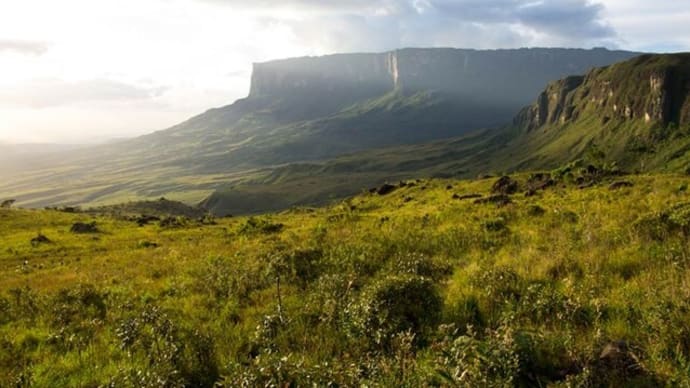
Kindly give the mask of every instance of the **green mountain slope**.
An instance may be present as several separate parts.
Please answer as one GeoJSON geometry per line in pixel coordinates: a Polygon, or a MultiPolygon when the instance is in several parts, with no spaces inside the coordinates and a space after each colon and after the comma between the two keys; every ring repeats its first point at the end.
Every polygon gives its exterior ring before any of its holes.
{"type": "Polygon", "coordinates": [[[474,177],[481,174],[544,169],[549,170],[579,159],[599,166],[616,164],[618,168],[627,171],[649,171],[686,172],[690,163],[690,54],[646,55],[607,67],[594,69],[584,76],[573,76],[551,83],[540,95],[534,104],[522,110],[513,120],[513,124],[500,129],[480,131],[458,138],[420,145],[386,148],[368,152],[357,153],[320,163],[295,165],[276,169],[266,177],[217,190],[204,203],[209,209],[222,214],[260,211],[268,202],[271,210],[304,203],[316,203],[354,193],[378,182],[391,182],[416,176],[474,177]],[[263,198],[260,193],[275,192],[271,198],[263,198]],[[253,194],[256,202],[246,201],[253,194]]]}
{"type": "Polygon", "coordinates": [[[684,171],[690,164],[690,83],[690,54],[670,54],[666,55],[646,55],[608,67],[595,69],[583,77],[572,77],[553,83],[541,95],[536,103],[522,111],[515,120],[515,139],[507,145],[517,153],[512,165],[519,169],[528,168],[550,167],[580,157],[608,163],[616,162],[621,167],[628,170],[653,171],[684,171]]]}
{"type": "MultiPolygon", "coordinates": [[[[16,198],[21,206],[70,205],[96,205],[167,197],[188,202],[199,202],[214,192],[265,176],[289,163],[318,163],[347,154],[379,148],[405,146],[463,135],[480,128],[489,128],[509,121],[550,80],[633,57],[635,53],[621,51],[564,49],[476,50],[441,49],[404,49],[382,54],[353,54],[283,60],[254,65],[250,96],[231,105],[211,110],[169,129],[135,139],[53,155],[32,157],[9,163],[10,168],[0,168],[0,197],[16,198]]],[[[316,191],[303,198],[324,197],[316,191]]]]}

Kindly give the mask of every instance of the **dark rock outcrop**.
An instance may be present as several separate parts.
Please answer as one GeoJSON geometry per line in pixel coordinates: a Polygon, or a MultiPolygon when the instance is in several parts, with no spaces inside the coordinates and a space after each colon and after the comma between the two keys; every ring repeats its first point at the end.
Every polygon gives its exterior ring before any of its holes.
{"type": "Polygon", "coordinates": [[[493,185],[491,191],[494,194],[498,194],[509,195],[513,194],[517,192],[519,188],[519,183],[508,176],[503,176],[496,181],[493,185]]]}
{"type": "Polygon", "coordinates": [[[384,184],[376,190],[376,193],[381,196],[389,194],[396,190],[398,187],[388,184],[384,184]]]}
{"type": "Polygon", "coordinates": [[[99,231],[97,227],[95,222],[88,223],[76,222],[71,226],[70,231],[71,233],[80,234],[99,233],[99,231]]]}

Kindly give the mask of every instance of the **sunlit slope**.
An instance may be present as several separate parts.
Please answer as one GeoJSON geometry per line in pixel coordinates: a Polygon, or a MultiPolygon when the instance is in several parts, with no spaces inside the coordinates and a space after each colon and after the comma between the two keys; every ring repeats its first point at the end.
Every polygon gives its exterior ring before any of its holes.
{"type": "Polygon", "coordinates": [[[321,208],[299,208],[255,218],[203,219],[171,218],[139,226],[136,220],[49,211],[0,210],[0,386],[29,381],[35,385],[180,385],[203,386],[280,385],[338,385],[401,386],[554,385],[632,386],[681,385],[688,384],[688,306],[689,210],[688,177],[668,175],[621,176],[594,166],[568,166],[549,173],[477,180],[411,180],[321,208]],[[75,222],[96,223],[94,233],[73,234],[75,222]]]}

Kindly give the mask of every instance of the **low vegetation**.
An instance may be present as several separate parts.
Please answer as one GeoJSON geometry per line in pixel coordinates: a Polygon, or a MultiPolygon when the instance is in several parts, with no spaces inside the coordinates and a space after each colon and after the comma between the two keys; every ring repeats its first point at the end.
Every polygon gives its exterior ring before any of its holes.
{"type": "Polygon", "coordinates": [[[463,181],[435,179],[399,184],[382,196],[376,189],[324,208],[297,208],[271,215],[200,220],[160,215],[143,223],[141,217],[48,210],[0,209],[0,386],[168,387],[309,386],[571,386],[682,386],[690,384],[690,204],[686,177],[666,175],[621,176],[617,169],[573,164],[556,171],[463,181]]]}

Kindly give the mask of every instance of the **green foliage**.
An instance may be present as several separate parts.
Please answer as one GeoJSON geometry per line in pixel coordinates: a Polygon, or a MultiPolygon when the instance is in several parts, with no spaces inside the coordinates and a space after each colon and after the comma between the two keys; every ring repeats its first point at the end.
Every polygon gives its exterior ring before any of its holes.
{"type": "Polygon", "coordinates": [[[488,198],[495,179],[464,181],[432,179],[401,187],[388,196],[361,195],[328,207],[253,217],[221,218],[208,223],[189,220],[174,227],[142,226],[127,217],[93,216],[102,234],[94,236],[69,233],[70,226],[83,219],[85,214],[15,209],[0,214],[0,386],[267,386],[687,386],[690,367],[690,309],[686,284],[690,265],[687,192],[677,190],[688,179],[683,176],[627,176],[633,186],[621,192],[607,189],[613,178],[584,164],[571,170],[572,178],[556,178],[554,173],[514,174],[511,179],[527,189],[536,189],[534,195],[511,194],[503,207],[452,198],[453,193],[479,193],[488,198]],[[53,242],[32,246],[28,242],[39,230],[53,242]],[[620,359],[601,356],[612,346],[620,346],[620,359]],[[578,177],[596,177],[596,185],[580,188],[578,177]],[[278,233],[265,230],[266,225],[282,225],[278,233]]]}
{"type": "Polygon", "coordinates": [[[686,236],[690,233],[690,203],[683,202],[672,206],[665,210],[640,217],[633,225],[634,230],[643,236],[655,240],[662,241],[668,238],[671,234],[677,233],[686,236]]]}
{"type": "Polygon", "coordinates": [[[389,347],[393,336],[399,333],[409,331],[415,334],[420,341],[425,341],[431,331],[439,321],[443,305],[441,297],[432,281],[423,277],[422,276],[390,276],[376,281],[363,290],[358,301],[353,307],[353,323],[357,333],[369,336],[375,344],[389,347]]]}
{"type": "Polygon", "coordinates": [[[238,231],[242,234],[265,233],[263,234],[277,233],[282,230],[284,225],[280,223],[273,223],[268,219],[253,217],[249,217],[240,227],[238,231]]]}

